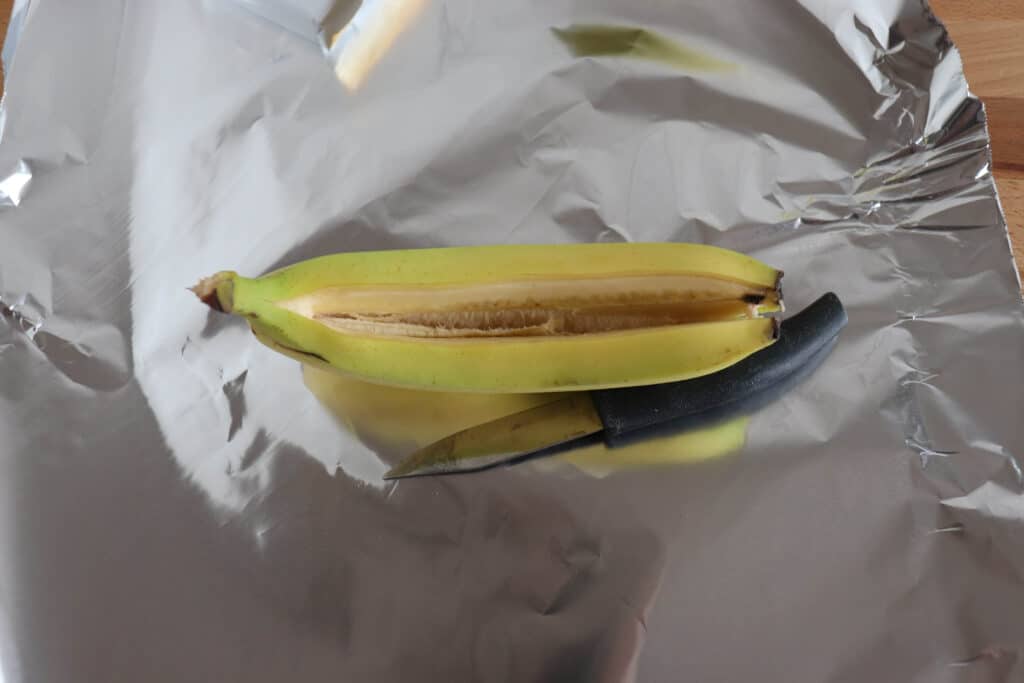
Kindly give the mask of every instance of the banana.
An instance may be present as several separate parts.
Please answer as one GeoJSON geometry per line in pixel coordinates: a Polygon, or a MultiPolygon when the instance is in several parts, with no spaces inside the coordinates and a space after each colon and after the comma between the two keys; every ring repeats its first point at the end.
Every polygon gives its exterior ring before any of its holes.
{"type": "Polygon", "coordinates": [[[734,251],[705,245],[672,243],[618,244],[510,245],[343,253],[314,258],[253,279],[221,271],[191,289],[213,309],[245,317],[256,337],[267,346],[300,361],[373,383],[430,390],[483,393],[529,393],[586,390],[671,382],[716,372],[771,344],[778,336],[777,321],[765,315],[782,310],[781,271],[734,251]]]}

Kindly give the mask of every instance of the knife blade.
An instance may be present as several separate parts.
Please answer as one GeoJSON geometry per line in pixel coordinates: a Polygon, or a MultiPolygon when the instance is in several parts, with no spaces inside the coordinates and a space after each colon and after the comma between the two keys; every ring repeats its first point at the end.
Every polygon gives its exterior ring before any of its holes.
{"type": "Polygon", "coordinates": [[[386,474],[384,479],[390,479],[484,469],[514,459],[518,456],[601,432],[604,425],[589,395],[577,392],[559,400],[471,427],[444,438],[418,451],[386,474]]]}
{"type": "Polygon", "coordinates": [[[563,399],[462,430],[417,451],[385,475],[385,479],[472,472],[554,454],[585,445],[603,442],[610,448],[622,447],[636,442],[683,431],[755,411],[774,400],[810,375],[832,351],[848,318],[839,298],[830,292],[782,323],[778,342],[717,373],[679,382],[571,394],[563,399]]]}

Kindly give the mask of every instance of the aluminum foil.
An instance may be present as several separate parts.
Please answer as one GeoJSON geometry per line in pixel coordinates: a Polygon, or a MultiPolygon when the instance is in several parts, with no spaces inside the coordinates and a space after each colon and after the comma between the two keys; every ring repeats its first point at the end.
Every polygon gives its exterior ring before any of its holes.
{"type": "Polygon", "coordinates": [[[6,683],[88,681],[813,681],[1024,681],[1024,500],[1022,496],[1024,310],[993,180],[984,114],[942,25],[917,0],[545,0],[384,2],[19,0],[4,53],[7,75],[0,146],[0,676],[6,683]],[[380,476],[416,444],[510,406],[445,395],[391,394],[324,379],[258,344],[242,323],[206,311],[185,288],[220,268],[251,275],[334,251],[450,245],[601,240],[698,241],[742,250],[783,269],[790,311],[831,289],[843,297],[851,321],[831,359],[803,384],[729,434],[685,453],[646,452],[642,463],[566,457],[464,477],[384,482],[380,476]],[[620,37],[608,44],[566,39],[609,27],[620,37]]]}

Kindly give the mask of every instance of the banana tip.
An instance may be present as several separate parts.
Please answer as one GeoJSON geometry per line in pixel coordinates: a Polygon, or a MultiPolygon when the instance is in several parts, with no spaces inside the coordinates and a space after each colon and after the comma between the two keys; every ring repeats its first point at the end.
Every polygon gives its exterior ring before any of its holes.
{"type": "Polygon", "coordinates": [[[233,271],[222,271],[212,276],[203,278],[194,286],[189,289],[204,303],[214,310],[221,312],[230,312],[230,301],[225,302],[225,295],[230,293],[223,291],[221,285],[230,283],[236,275],[233,271]]]}

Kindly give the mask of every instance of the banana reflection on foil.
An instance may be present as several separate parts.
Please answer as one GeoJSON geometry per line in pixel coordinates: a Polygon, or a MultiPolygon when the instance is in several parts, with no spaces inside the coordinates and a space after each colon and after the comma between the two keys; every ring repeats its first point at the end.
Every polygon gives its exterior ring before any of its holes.
{"type": "MultiPolygon", "coordinates": [[[[480,394],[424,391],[371,384],[307,365],[303,367],[305,384],[327,410],[349,431],[372,448],[401,451],[415,450],[463,429],[561,399],[565,394],[480,394]]],[[[620,470],[691,464],[726,456],[741,449],[745,442],[748,417],[741,416],[683,432],[611,450],[602,443],[591,444],[535,461],[545,469],[566,462],[592,476],[601,477],[620,470]]]]}
{"type": "Polygon", "coordinates": [[[325,43],[338,80],[350,91],[359,90],[374,67],[392,47],[401,34],[421,15],[429,0],[342,0],[334,5],[331,13],[325,21],[325,43]]]}
{"type": "MultiPolygon", "coordinates": [[[[423,12],[430,0],[338,0],[323,23],[323,40],[339,81],[350,91],[359,90],[374,67],[394,45],[396,41],[423,12]]],[[[633,26],[576,24],[563,28],[553,28],[552,33],[577,57],[624,57],[656,62],[682,70],[719,71],[733,70],[736,66],[646,28],[633,26]]]]}
{"type": "Polygon", "coordinates": [[[561,29],[552,29],[556,37],[563,42],[576,57],[625,57],[661,63],[682,70],[721,71],[735,69],[736,65],[715,58],[698,50],[686,46],[668,37],[645,28],[630,26],[577,24],[561,29]]]}

